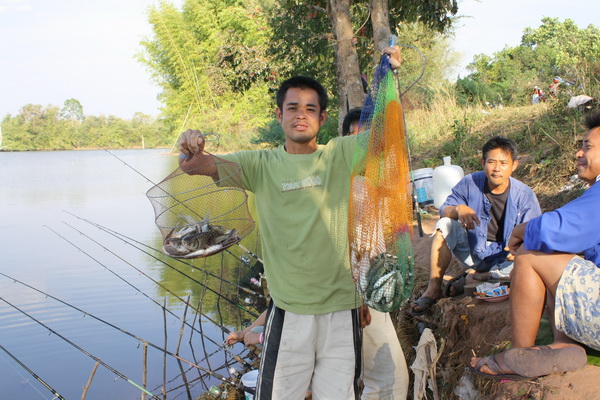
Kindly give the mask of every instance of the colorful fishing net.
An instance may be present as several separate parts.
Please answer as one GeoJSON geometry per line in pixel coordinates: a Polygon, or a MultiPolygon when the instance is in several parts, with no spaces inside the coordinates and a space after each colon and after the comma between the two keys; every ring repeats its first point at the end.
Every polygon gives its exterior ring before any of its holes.
{"type": "Polygon", "coordinates": [[[247,205],[248,196],[242,187],[239,165],[225,160],[204,151],[187,160],[159,183],[152,187],[146,194],[153,206],[155,213],[155,221],[163,236],[163,253],[178,258],[194,258],[205,257],[216,254],[237,243],[252,231],[254,224],[247,205]],[[213,177],[202,175],[206,171],[218,171],[213,177]]]}
{"type": "Polygon", "coordinates": [[[352,271],[359,293],[363,296],[365,304],[379,311],[387,312],[399,309],[411,294],[414,280],[414,261],[412,243],[412,202],[408,153],[401,105],[388,56],[383,56],[373,79],[370,92],[366,100],[361,114],[360,129],[354,153],[349,216],[349,242],[352,271]]]}

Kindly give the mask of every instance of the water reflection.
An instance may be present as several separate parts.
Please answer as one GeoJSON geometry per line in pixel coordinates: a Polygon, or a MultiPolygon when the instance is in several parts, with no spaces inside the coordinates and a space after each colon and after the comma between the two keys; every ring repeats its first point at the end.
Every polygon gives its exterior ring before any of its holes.
{"type": "MultiPolygon", "coordinates": [[[[264,300],[240,289],[238,283],[255,260],[237,245],[218,255],[184,262],[172,259],[160,253],[161,236],[153,221],[153,210],[145,195],[151,184],[160,180],[176,167],[176,158],[165,154],[163,150],[126,150],[113,152],[121,161],[104,151],[0,153],[0,250],[2,257],[0,272],[34,287],[136,336],[173,352],[177,349],[182,357],[229,378],[228,367],[237,363],[232,356],[247,353],[241,344],[226,353],[220,346],[228,329],[237,329],[262,311],[264,300]],[[149,180],[143,178],[124,163],[143,173],[149,180]],[[93,224],[109,228],[105,232],[93,224]],[[194,313],[192,308],[200,309],[201,314],[194,313]],[[188,299],[192,309],[183,303],[188,299]]],[[[137,339],[5,277],[0,277],[0,297],[20,308],[132,380],[141,384],[144,347],[137,339]]],[[[80,398],[96,361],[6,303],[0,301],[0,343],[65,398],[80,398]]],[[[184,376],[192,396],[196,397],[219,381],[196,369],[163,354],[149,346],[147,357],[147,388],[160,395],[164,385],[170,399],[187,392],[184,376]]],[[[18,399],[37,398],[40,392],[50,398],[49,392],[9,356],[0,351],[0,385],[6,398],[18,399]]],[[[95,373],[86,399],[139,398],[141,391],[101,366],[95,373]]],[[[253,252],[258,252],[258,235],[256,230],[241,243],[253,252]]]]}

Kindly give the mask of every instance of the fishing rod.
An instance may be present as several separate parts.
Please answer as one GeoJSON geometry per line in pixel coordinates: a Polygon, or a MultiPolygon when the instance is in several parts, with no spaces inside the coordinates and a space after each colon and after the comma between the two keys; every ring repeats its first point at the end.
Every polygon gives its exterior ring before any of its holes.
{"type": "MultiPolygon", "coordinates": [[[[141,274],[146,277],[159,286],[165,290],[183,303],[190,307],[221,329],[224,332],[228,334],[232,332],[229,329],[213,320],[213,319],[204,314],[198,309],[190,304],[185,300],[173,292],[165,286],[159,282],[155,280],[147,274],[135,267],[129,264],[141,274]]],[[[46,227],[67,242],[72,245],[77,249],[82,252],[102,266],[108,269],[105,265],[76,245],[57,232],[50,228],[46,226],[46,227]]],[[[84,233],[73,228],[81,234],[91,240],[96,242],[88,236],[84,234],[84,233]]],[[[106,250],[111,251],[104,246],[100,245],[102,247],[106,250]]],[[[165,309],[167,307],[162,307],[165,309]]]]}
{"type": "MultiPolygon", "coordinates": [[[[198,330],[194,326],[183,320],[177,315],[166,307],[161,305],[155,300],[150,297],[133,285],[128,282],[105,265],[101,263],[100,264],[105,268],[140,293],[158,305],[177,319],[206,338],[221,349],[227,352],[238,362],[247,367],[251,365],[246,362],[240,357],[224,346],[215,341],[198,330]]],[[[48,297],[53,299],[86,315],[89,315],[93,318],[125,333],[129,334],[129,333],[117,327],[66,302],[41,290],[1,272],[0,275],[16,283],[18,283],[48,297]]],[[[99,262],[84,251],[78,248],[78,250],[91,257],[94,261],[99,262]]],[[[53,232],[58,235],[54,230],[53,232]]]]}
{"type": "MultiPolygon", "coordinates": [[[[109,234],[122,240],[127,244],[143,252],[158,261],[180,273],[204,287],[205,285],[195,280],[154,255],[145,251],[139,247],[132,244],[132,242],[161,254],[165,254],[155,248],[126,235],[118,232],[87,219],[78,216],[68,211],[64,210],[64,212],[76,218],[100,229],[109,234]]],[[[181,259],[166,255],[172,259],[189,267],[203,272],[207,275],[225,282],[247,293],[260,298],[265,298],[265,296],[257,292],[229,281],[218,275],[214,274],[207,270],[195,266],[181,259]]],[[[238,306],[238,304],[223,296],[219,293],[208,287],[207,288],[217,295],[238,306]]],[[[253,316],[255,315],[246,309],[242,308],[253,316]]],[[[229,253],[238,259],[233,253],[229,253]]]]}
{"type": "Polygon", "coordinates": [[[11,353],[7,349],[0,345],[0,349],[1,349],[7,354],[31,375],[51,392],[54,396],[54,398],[61,400],[65,400],[63,396],[62,396],[54,389],[41,378],[11,353]]]}
{"type": "MultiPolygon", "coordinates": [[[[139,171],[116,155],[107,148],[102,148],[107,152],[121,162],[126,166],[135,172],[155,187],[159,186],[139,171]]],[[[235,244],[257,260],[264,264],[263,260],[244,246],[239,242],[235,244]]],[[[201,136],[216,135],[219,137],[219,134],[215,133],[206,133],[201,136]]],[[[161,188],[160,189],[164,192],[176,200],[178,200],[165,190],[161,188]]],[[[189,207],[180,201],[177,201],[185,208],[189,209],[189,207]]],[[[197,215],[197,213],[190,209],[193,213],[197,215]]],[[[227,249],[224,250],[229,252],[227,249]]]]}
{"type": "Polygon", "coordinates": [[[1,300],[45,328],[51,333],[57,336],[84,354],[103,366],[116,375],[127,382],[149,395],[155,400],[162,400],[156,396],[140,385],[131,380],[121,373],[100,359],[91,354],[76,344],[60,334],[32,316],[19,308],[2,297],[0,297],[0,301],[1,300]]]}
{"type": "MultiPolygon", "coordinates": [[[[256,318],[259,315],[244,307],[238,303],[224,296],[218,292],[182,271],[174,267],[150,253],[134,245],[126,240],[123,242],[139,250],[168,267],[203,287],[209,290],[217,296],[226,300],[232,304],[256,318]]],[[[164,286],[139,269],[129,263],[127,263],[139,272],[172,294],[185,304],[191,306],[191,305],[164,286]]],[[[137,242],[135,240],[117,232],[113,231],[98,224],[88,222],[93,225],[117,238],[125,238],[137,242]]],[[[65,222],[65,224],[81,234],[85,237],[97,244],[104,249],[110,252],[120,258],[119,256],[106,247],[84,233],[65,222]]],[[[201,270],[202,271],[208,274],[208,272],[201,270]]],[[[199,311],[193,307],[194,310],[199,311]]],[[[87,220],[81,219],[87,222],[87,220]]],[[[209,318],[203,314],[205,317],[209,318]]]]}
{"type": "MultiPolygon", "coordinates": [[[[189,361],[175,354],[170,351],[119,327],[105,320],[77,307],[50,294],[29,285],[23,282],[9,276],[1,272],[0,274],[31,289],[39,293],[71,308],[102,323],[127,335],[142,343],[144,343],[168,355],[186,363],[224,382],[231,382],[230,380],[215,372],[207,369],[189,361]]],[[[0,298],[2,300],[16,309],[20,311],[40,324],[50,330],[50,329],[37,320],[2,298],[0,298]]],[[[52,329],[51,332],[55,333],[52,329]]]]}

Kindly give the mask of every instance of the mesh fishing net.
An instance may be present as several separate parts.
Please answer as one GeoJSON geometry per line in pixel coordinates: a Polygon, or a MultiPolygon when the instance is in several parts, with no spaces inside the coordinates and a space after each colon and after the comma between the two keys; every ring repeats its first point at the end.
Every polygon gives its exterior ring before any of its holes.
{"type": "Polygon", "coordinates": [[[218,253],[239,242],[252,231],[254,224],[247,205],[248,196],[243,188],[240,176],[240,166],[206,152],[192,156],[159,183],[152,187],[146,194],[153,206],[155,213],[155,222],[163,237],[163,253],[178,258],[194,258],[205,257],[218,253]],[[202,175],[207,171],[219,171],[211,176],[202,175]]]}
{"type": "Polygon", "coordinates": [[[379,311],[386,312],[397,310],[410,297],[414,280],[414,262],[412,244],[412,204],[407,143],[402,115],[402,110],[388,57],[384,55],[375,73],[371,86],[371,91],[365,101],[361,115],[360,129],[354,153],[349,216],[349,245],[353,276],[358,290],[367,305],[379,311]]]}

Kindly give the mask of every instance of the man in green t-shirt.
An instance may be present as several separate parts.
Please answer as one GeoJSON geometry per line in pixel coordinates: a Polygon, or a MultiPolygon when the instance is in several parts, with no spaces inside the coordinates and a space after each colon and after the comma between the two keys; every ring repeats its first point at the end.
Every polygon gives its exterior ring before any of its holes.
{"type": "MultiPolygon", "coordinates": [[[[242,186],[255,194],[260,225],[265,273],[272,299],[266,323],[256,399],[302,399],[310,385],[315,399],[359,399],[360,357],[360,324],[358,312],[361,300],[357,294],[350,270],[347,227],[352,161],[356,137],[333,138],[327,145],[318,145],[316,137],[327,116],[327,93],[318,82],[309,77],[293,77],[283,82],[277,93],[276,116],[285,134],[285,144],[277,149],[235,152],[221,157],[240,165],[242,186]]],[[[211,157],[204,152],[204,139],[198,130],[187,130],[180,139],[180,167],[185,171],[188,157],[211,157]]],[[[201,170],[188,171],[219,179],[219,169],[215,166],[201,170]]],[[[399,66],[399,48],[387,48],[393,68],[399,66]]]]}

